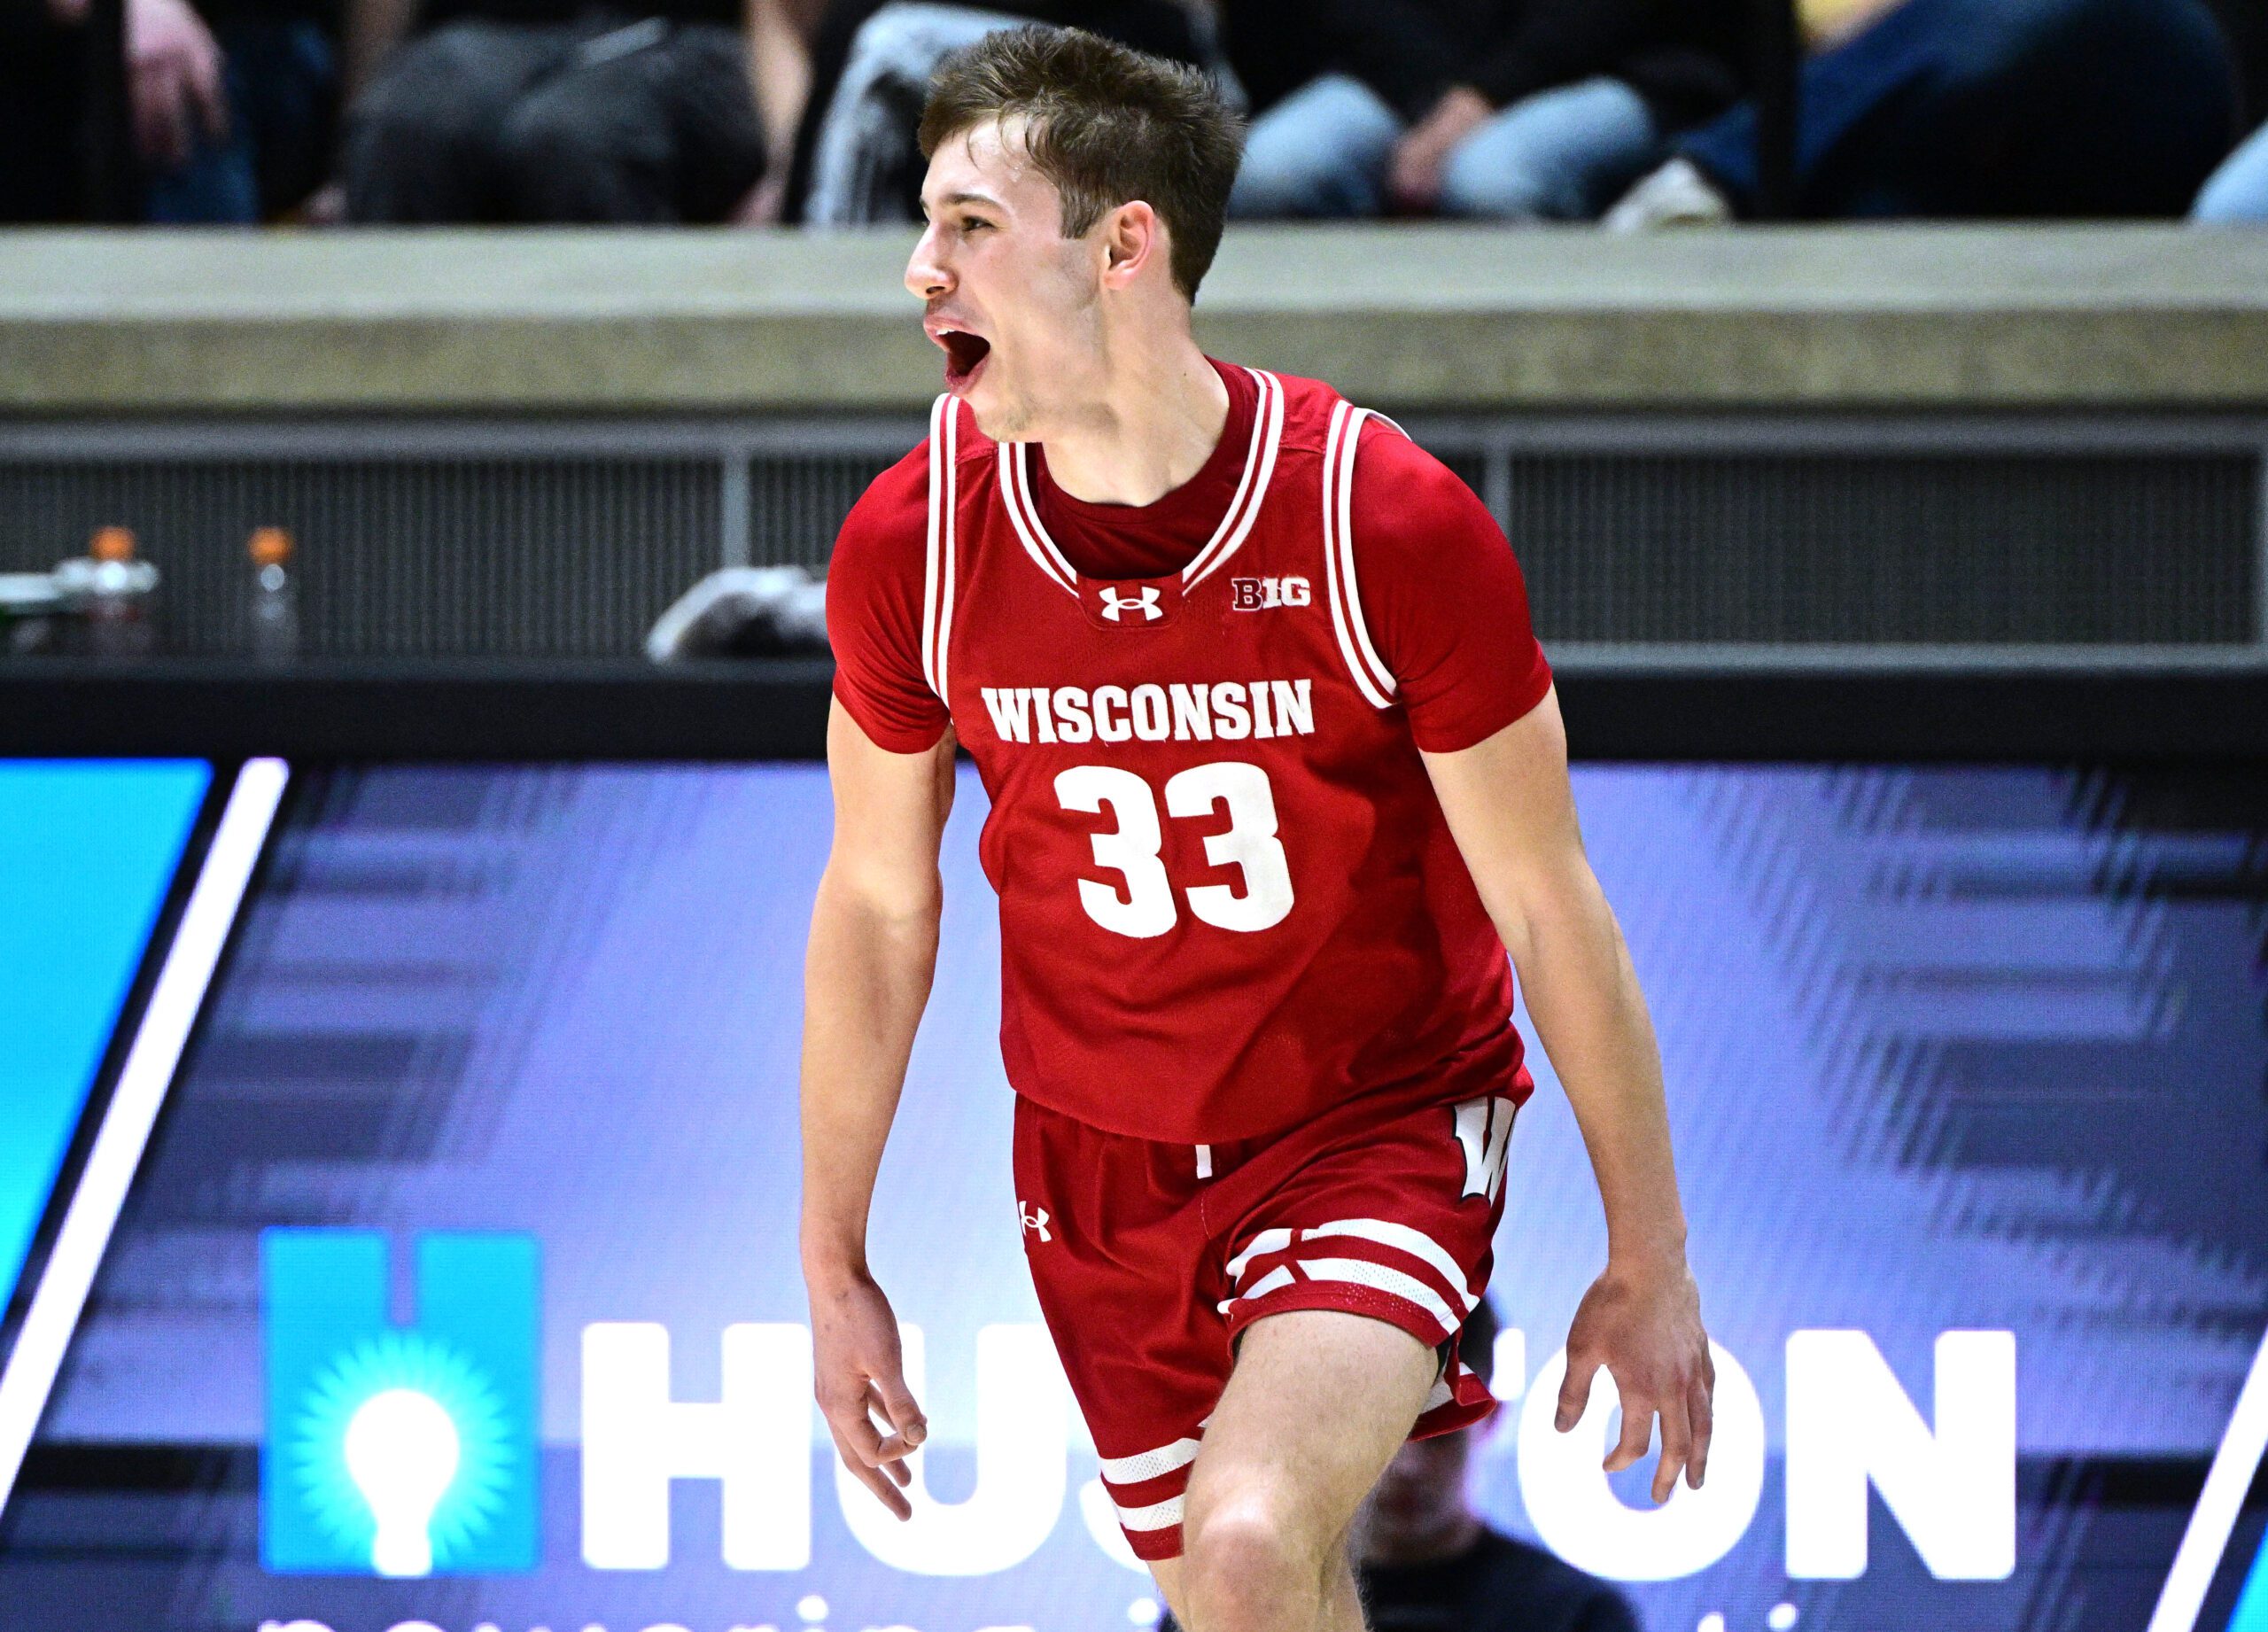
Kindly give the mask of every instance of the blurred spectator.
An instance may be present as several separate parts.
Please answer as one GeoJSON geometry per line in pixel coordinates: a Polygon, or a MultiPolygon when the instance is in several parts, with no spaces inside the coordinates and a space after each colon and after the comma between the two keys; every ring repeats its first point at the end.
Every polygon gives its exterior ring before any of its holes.
{"type": "MultiPolygon", "coordinates": [[[[1465,1488],[1472,1445],[1481,1430],[1468,1429],[1402,1445],[1357,1513],[1351,1530],[1366,1621],[1377,1632],[1638,1632],[1639,1623],[1630,1604],[1611,1585],[1575,1569],[1550,1551],[1495,1531],[1472,1510],[1465,1488]]],[[[1460,1356],[1485,1380],[1491,1379],[1497,1319],[1485,1297],[1473,1309],[1460,1333],[1460,1356]]],[[[1159,1622],[1159,1632],[1177,1628],[1169,1613],[1159,1622]]]]}
{"type": "Polygon", "coordinates": [[[351,0],[350,49],[358,92],[349,107],[339,167],[344,217],[359,223],[557,222],[641,224],[762,220],[776,215],[785,174],[767,175],[767,162],[783,158],[807,78],[804,32],[813,1],[730,0],[351,0]]]}
{"type": "Polygon", "coordinates": [[[0,222],[58,222],[79,219],[85,193],[78,154],[80,128],[83,119],[81,56],[77,35],[50,12],[47,0],[0,0],[0,148],[10,159],[0,166],[0,222]]]}
{"type": "Polygon", "coordinates": [[[2192,214],[2194,220],[2203,224],[2268,223],[2268,125],[2262,126],[2211,174],[2196,198],[2192,214]]]}
{"type": "Polygon", "coordinates": [[[646,654],[656,664],[695,659],[827,656],[830,649],[825,626],[825,582],[799,565],[725,567],[705,575],[664,610],[646,636],[646,654]]]}
{"type": "MultiPolygon", "coordinates": [[[[332,19],[323,0],[125,0],[129,111],[142,175],[143,214],[152,222],[252,223],[274,216],[303,200],[320,179],[333,133],[338,84],[332,19]]],[[[0,221],[58,221],[80,219],[84,200],[83,127],[87,116],[85,47],[87,0],[0,0],[0,221]]]]}
{"type": "Polygon", "coordinates": [[[1241,216],[1369,216],[1390,208],[1505,219],[1590,219],[1658,158],[1666,135],[1727,106],[1738,92],[1744,6],[1736,0],[1226,0],[1224,16],[1230,57],[1257,106],[1231,209],[1241,216]]]}
{"type": "Polygon", "coordinates": [[[2214,9],[2237,58],[2243,128],[2253,132],[2209,177],[2194,205],[2192,218],[2201,223],[2219,224],[2268,221],[2268,0],[2217,0],[2214,9]]]}
{"type": "Polygon", "coordinates": [[[835,0],[826,7],[812,50],[812,91],[802,117],[787,183],[788,219],[820,227],[917,221],[919,188],[926,167],[915,139],[930,72],[940,57],[999,28],[1033,22],[1082,28],[1157,56],[1202,66],[1206,60],[1197,13],[1173,0],[999,0],[983,5],[940,4],[931,0],[835,0]]]}
{"type": "MultiPolygon", "coordinates": [[[[1801,70],[1796,163],[1798,214],[1811,218],[2178,216],[2233,136],[2235,113],[2233,68],[2225,40],[2201,0],[1901,0],[1842,42],[1811,55],[1801,70]]],[[[1633,228],[1733,219],[1753,212],[1759,196],[1755,105],[1745,102],[1674,143],[1675,157],[1633,189],[1607,217],[1610,227],[1633,228]]]]}

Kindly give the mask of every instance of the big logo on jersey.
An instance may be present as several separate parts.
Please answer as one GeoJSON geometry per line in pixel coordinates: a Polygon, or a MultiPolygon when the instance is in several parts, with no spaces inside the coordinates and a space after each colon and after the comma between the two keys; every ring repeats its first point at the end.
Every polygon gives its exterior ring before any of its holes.
{"type": "Polygon", "coordinates": [[[1282,607],[1303,607],[1312,604],[1310,579],[1299,574],[1280,576],[1238,577],[1231,579],[1232,610],[1254,610],[1282,607]]]}
{"type": "Polygon", "coordinates": [[[378,1231],[291,1228],[265,1231],[261,1241],[268,1422],[261,1456],[261,1543],[263,1565],[275,1573],[372,1574],[399,1577],[532,1570],[538,1561],[536,1436],[538,1247],[532,1235],[431,1232],[416,1240],[416,1324],[398,1326],[388,1319],[388,1238],[378,1231]]]}

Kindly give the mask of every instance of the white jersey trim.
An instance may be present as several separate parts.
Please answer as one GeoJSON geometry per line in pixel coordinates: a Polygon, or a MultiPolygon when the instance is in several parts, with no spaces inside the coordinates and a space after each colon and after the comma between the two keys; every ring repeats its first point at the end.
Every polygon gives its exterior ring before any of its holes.
{"type": "Polygon", "coordinates": [[[934,694],[950,708],[948,664],[957,559],[958,480],[957,476],[958,405],[949,393],[939,395],[932,408],[929,445],[928,511],[925,564],[921,655],[924,676],[934,694]]]}
{"type": "Polygon", "coordinates": [[[1352,545],[1351,507],[1354,465],[1363,419],[1378,416],[1389,426],[1394,423],[1342,400],[1334,406],[1324,455],[1322,489],[1326,587],[1334,633],[1349,671],[1363,696],[1379,709],[1393,706],[1397,683],[1372,645],[1363,615],[1352,545]]]}
{"type": "Polygon", "coordinates": [[[1213,537],[1183,571],[1184,591],[1208,577],[1235,554],[1249,532],[1265,501],[1279,447],[1285,409],[1285,393],[1279,379],[1262,370],[1247,369],[1259,388],[1251,443],[1239,484],[1226,514],[1213,537]]]}
{"type": "Polygon", "coordinates": [[[1026,487],[1026,443],[1003,443],[998,445],[999,479],[1006,508],[1021,544],[1043,571],[1068,594],[1077,596],[1076,573],[1042,525],[1026,487]]]}
{"type": "MultiPolygon", "coordinates": [[[[1266,499],[1278,452],[1285,416],[1285,393],[1280,381],[1264,370],[1247,369],[1257,385],[1258,396],[1246,461],[1231,503],[1211,538],[1181,571],[1184,592],[1211,574],[1233,556],[1248,535],[1266,499]]],[[[1076,595],[1078,574],[1044,525],[1031,489],[1028,443],[1000,443],[998,462],[1006,507],[1021,541],[1036,563],[1060,587],[1076,595]]]]}

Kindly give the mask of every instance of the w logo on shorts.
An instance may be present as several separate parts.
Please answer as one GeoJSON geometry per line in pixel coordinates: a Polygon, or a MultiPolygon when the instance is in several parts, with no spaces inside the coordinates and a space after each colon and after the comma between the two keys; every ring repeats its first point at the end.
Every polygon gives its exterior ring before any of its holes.
{"type": "Polygon", "coordinates": [[[1480,1196],[1493,1202],[1502,1186],[1508,1149],[1508,1140],[1518,1107],[1507,1098],[1489,1096],[1461,1102],[1454,1107],[1456,1137],[1464,1149],[1465,1170],[1462,1197],[1480,1196]]]}

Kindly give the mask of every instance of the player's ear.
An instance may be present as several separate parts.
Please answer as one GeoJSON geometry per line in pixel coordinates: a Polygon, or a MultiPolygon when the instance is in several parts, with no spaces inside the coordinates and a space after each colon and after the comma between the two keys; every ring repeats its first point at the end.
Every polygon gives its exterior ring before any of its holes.
{"type": "Polygon", "coordinates": [[[1108,214],[1103,222],[1104,277],[1107,287],[1129,287],[1153,262],[1161,260],[1166,252],[1164,226],[1153,208],[1145,202],[1137,200],[1121,206],[1108,214]]]}

